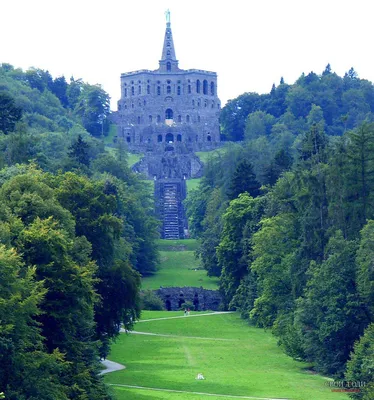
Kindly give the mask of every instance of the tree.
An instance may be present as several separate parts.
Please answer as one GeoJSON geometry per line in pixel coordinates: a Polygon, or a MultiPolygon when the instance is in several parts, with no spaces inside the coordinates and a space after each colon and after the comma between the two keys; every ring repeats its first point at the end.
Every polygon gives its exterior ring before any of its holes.
{"type": "Polygon", "coordinates": [[[361,231],[361,238],[356,260],[357,266],[357,285],[360,295],[369,311],[371,320],[374,321],[374,269],[373,265],[374,249],[374,221],[370,219],[361,231]]]}
{"type": "Polygon", "coordinates": [[[360,382],[361,384],[358,392],[348,394],[352,399],[359,400],[370,400],[374,398],[374,377],[373,373],[374,365],[374,322],[372,324],[368,326],[363,335],[354,345],[354,349],[347,364],[347,370],[345,375],[345,379],[350,382],[360,382]]]}
{"type": "Polygon", "coordinates": [[[256,228],[256,224],[259,220],[259,200],[253,198],[247,193],[241,193],[239,197],[231,201],[229,206],[223,216],[223,227],[219,245],[216,250],[218,262],[222,269],[220,280],[220,289],[224,297],[224,300],[227,306],[233,298],[242,278],[248,273],[248,259],[251,247],[250,244],[251,237],[256,228]]]}
{"type": "Polygon", "coordinates": [[[254,174],[252,165],[248,161],[244,160],[238,164],[232,177],[230,186],[228,194],[229,199],[234,199],[238,197],[242,193],[247,192],[253,197],[257,197],[260,193],[260,189],[261,185],[256,179],[256,175],[254,174]]]}
{"type": "Polygon", "coordinates": [[[107,134],[109,129],[109,124],[107,117],[110,112],[110,99],[108,94],[102,89],[100,85],[93,85],[83,84],[81,87],[81,91],[76,105],[74,111],[81,119],[83,125],[90,134],[96,137],[107,134]]]}
{"type": "Polygon", "coordinates": [[[245,139],[248,140],[255,139],[261,136],[266,136],[270,135],[271,129],[275,122],[275,117],[262,111],[256,111],[248,115],[246,122],[245,133],[245,139]]]}
{"type": "Polygon", "coordinates": [[[347,360],[355,342],[363,332],[368,322],[366,314],[355,285],[355,261],[356,243],[344,240],[342,234],[338,231],[331,238],[326,249],[326,259],[319,265],[312,261],[309,273],[310,277],[303,298],[298,299],[296,315],[296,324],[303,335],[303,347],[308,360],[314,362],[317,369],[324,373],[342,376],[347,360]]]}
{"type": "Polygon", "coordinates": [[[0,91],[0,131],[6,134],[13,132],[16,124],[22,117],[22,109],[16,105],[13,97],[4,91],[0,91]]]}
{"type": "MultiPolygon", "coordinates": [[[[103,345],[101,349],[101,355],[106,355],[108,351],[108,344],[110,340],[118,335],[121,324],[130,325],[139,315],[138,299],[135,295],[139,289],[139,275],[130,268],[129,255],[130,249],[122,253],[123,259],[115,259],[116,248],[124,228],[124,222],[119,216],[113,215],[117,210],[117,201],[114,193],[105,194],[105,182],[99,181],[92,181],[85,177],[70,172],[53,179],[53,183],[56,187],[56,196],[60,203],[71,212],[75,219],[75,231],[77,236],[84,236],[92,246],[92,258],[96,261],[98,268],[95,276],[98,280],[95,286],[102,300],[95,307],[96,335],[103,345]],[[115,293],[115,292],[123,294],[120,300],[115,293]]],[[[131,248],[131,244],[123,239],[125,248],[131,248]]]]}
{"type": "Polygon", "coordinates": [[[23,400],[30,399],[53,400],[68,400],[67,389],[60,380],[60,375],[66,372],[67,365],[62,354],[57,350],[48,354],[43,343],[44,339],[40,332],[40,327],[36,320],[41,314],[40,306],[46,293],[43,282],[35,280],[36,267],[25,267],[21,257],[14,248],[7,248],[0,244],[0,275],[3,279],[0,288],[0,319],[1,323],[0,332],[0,391],[4,391],[5,398],[23,400]]]}
{"type": "Polygon", "coordinates": [[[283,213],[271,218],[263,218],[260,222],[260,229],[253,236],[253,261],[250,265],[251,270],[258,276],[258,296],[254,303],[254,307],[250,315],[260,326],[267,327],[271,327],[279,315],[284,314],[293,310],[295,298],[292,288],[292,264],[297,244],[298,233],[296,217],[290,213],[283,213]]]}
{"type": "Polygon", "coordinates": [[[46,292],[40,304],[41,313],[36,317],[48,353],[62,352],[68,365],[59,381],[67,388],[66,393],[69,399],[79,395],[94,399],[108,399],[106,389],[97,374],[99,370],[97,346],[95,338],[94,305],[99,301],[94,287],[97,283],[95,263],[90,259],[91,247],[87,240],[82,238],[77,240],[74,230],[74,221],[71,214],[58,203],[54,190],[41,181],[45,178],[40,171],[16,176],[3,185],[0,190],[0,197],[3,205],[9,211],[2,217],[9,227],[15,224],[8,240],[19,251],[26,266],[35,266],[35,281],[44,283],[46,292]]]}
{"type": "Polygon", "coordinates": [[[374,180],[373,181],[374,163],[374,158],[373,154],[374,148],[374,124],[370,124],[365,122],[356,130],[349,133],[350,144],[347,150],[347,154],[349,162],[349,174],[348,178],[350,182],[350,195],[356,198],[356,204],[360,207],[356,210],[359,214],[359,219],[362,227],[365,223],[370,214],[371,216],[373,211],[370,199],[372,195],[374,180]]]}
{"type": "Polygon", "coordinates": [[[79,133],[77,140],[74,142],[72,144],[69,148],[69,152],[68,154],[70,158],[78,163],[78,165],[80,164],[85,166],[88,167],[90,163],[89,154],[88,149],[89,151],[89,144],[83,140],[82,136],[79,133]]]}

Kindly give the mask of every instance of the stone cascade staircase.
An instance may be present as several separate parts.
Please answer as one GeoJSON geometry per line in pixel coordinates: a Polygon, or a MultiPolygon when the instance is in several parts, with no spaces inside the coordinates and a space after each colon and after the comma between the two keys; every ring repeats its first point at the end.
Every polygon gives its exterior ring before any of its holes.
{"type": "Polygon", "coordinates": [[[165,183],[163,192],[164,196],[163,201],[163,237],[166,239],[180,239],[180,220],[179,222],[180,209],[179,211],[180,204],[177,193],[177,185],[174,183],[165,183]]]}

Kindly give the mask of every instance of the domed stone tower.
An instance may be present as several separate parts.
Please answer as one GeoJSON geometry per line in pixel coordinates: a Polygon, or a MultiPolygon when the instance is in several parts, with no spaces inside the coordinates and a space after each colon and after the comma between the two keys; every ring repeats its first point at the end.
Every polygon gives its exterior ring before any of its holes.
{"type": "Polygon", "coordinates": [[[220,140],[219,119],[220,101],[217,95],[217,73],[196,69],[183,70],[179,68],[179,63],[177,59],[173,39],[170,20],[170,12],[166,11],[166,27],[161,58],[158,70],[140,70],[121,74],[121,98],[118,102],[117,124],[118,128],[118,138],[123,140],[127,143],[130,150],[141,151],[160,151],[167,144],[173,144],[183,143],[186,148],[194,151],[208,149],[216,147],[220,140]]]}

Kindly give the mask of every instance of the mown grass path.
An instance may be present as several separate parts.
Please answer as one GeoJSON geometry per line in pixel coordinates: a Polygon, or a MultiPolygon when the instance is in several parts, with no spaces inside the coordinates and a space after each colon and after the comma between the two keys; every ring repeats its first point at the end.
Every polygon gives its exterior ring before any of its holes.
{"type": "Polygon", "coordinates": [[[113,346],[109,359],[125,365],[127,369],[106,375],[105,380],[112,388],[119,400],[149,400],[168,399],[183,400],[208,398],[212,400],[236,398],[309,400],[348,400],[348,395],[331,392],[326,378],[308,372],[307,364],[294,361],[283,353],[276,343],[276,338],[269,332],[249,326],[235,313],[214,313],[196,318],[192,315],[185,317],[180,313],[156,312],[145,312],[143,322],[136,325],[135,329],[143,334],[123,334],[113,346]],[[197,373],[203,373],[206,379],[202,381],[195,380],[197,373]]]}

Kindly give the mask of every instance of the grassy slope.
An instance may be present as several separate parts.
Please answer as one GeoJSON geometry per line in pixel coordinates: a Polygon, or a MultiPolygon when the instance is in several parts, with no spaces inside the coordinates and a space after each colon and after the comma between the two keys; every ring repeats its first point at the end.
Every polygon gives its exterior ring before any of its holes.
{"type": "MultiPolygon", "coordinates": [[[[327,380],[323,377],[306,372],[307,364],[294,361],[282,352],[271,333],[249,326],[236,314],[215,315],[143,322],[136,325],[138,331],[209,338],[230,339],[225,341],[183,338],[136,335],[122,335],[113,347],[109,359],[127,365],[125,370],[108,374],[105,379],[109,383],[136,385],[147,387],[164,388],[218,394],[286,398],[297,400],[348,400],[346,394],[334,393],[326,386],[327,380]],[[207,379],[199,382],[194,378],[200,371],[207,379]]],[[[215,397],[119,388],[112,386],[119,400],[164,399],[215,399],[215,397]]],[[[147,319],[153,312],[148,312],[144,315],[147,319]]],[[[164,312],[164,316],[170,316],[171,312],[164,312]]],[[[161,312],[154,315],[160,318],[161,312]]]]}
{"type": "MultiPolygon", "coordinates": [[[[159,270],[154,276],[148,277],[142,279],[142,289],[157,289],[161,286],[166,287],[182,287],[186,286],[199,287],[201,286],[207,289],[217,289],[218,279],[206,276],[206,271],[201,269],[195,270],[200,267],[200,261],[196,258],[193,250],[185,250],[181,251],[160,251],[160,259],[159,270]]],[[[189,246],[192,246],[191,241],[189,246]]]]}

